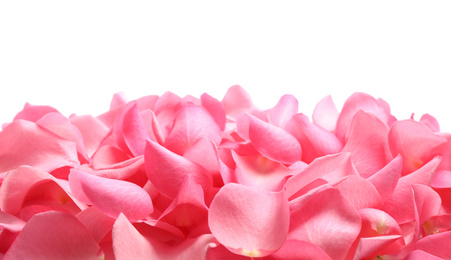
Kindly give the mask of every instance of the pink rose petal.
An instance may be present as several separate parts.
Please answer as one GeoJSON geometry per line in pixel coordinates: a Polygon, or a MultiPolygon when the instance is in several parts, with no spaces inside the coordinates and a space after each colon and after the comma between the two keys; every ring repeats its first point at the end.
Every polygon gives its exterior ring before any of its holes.
{"type": "Polygon", "coordinates": [[[299,107],[297,99],[291,95],[285,95],[280,98],[276,106],[266,111],[268,123],[279,127],[284,128],[286,124],[291,118],[294,115],[298,113],[298,109],[299,107]]]}
{"type": "Polygon", "coordinates": [[[339,116],[338,110],[337,109],[330,95],[328,95],[319,101],[316,105],[313,112],[312,117],[313,122],[317,125],[331,132],[334,132],[336,127],[336,123],[339,116]]]}

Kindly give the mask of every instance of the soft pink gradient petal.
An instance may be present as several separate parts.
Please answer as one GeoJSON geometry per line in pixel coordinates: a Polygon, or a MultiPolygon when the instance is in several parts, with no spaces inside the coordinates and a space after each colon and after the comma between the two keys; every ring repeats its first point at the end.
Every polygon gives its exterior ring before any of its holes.
{"type": "Polygon", "coordinates": [[[379,255],[383,255],[388,253],[392,253],[389,248],[388,252],[387,250],[390,246],[398,242],[403,237],[400,235],[390,235],[386,236],[383,236],[363,238],[359,239],[359,243],[353,259],[357,260],[358,259],[378,259],[377,256],[379,255]]]}
{"type": "Polygon", "coordinates": [[[120,179],[122,180],[128,178],[133,175],[140,171],[143,167],[144,163],[144,156],[134,157],[120,162],[106,165],[102,165],[102,167],[96,167],[93,169],[90,165],[84,164],[78,167],[79,170],[96,175],[102,177],[113,179],[120,179]]]}
{"type": "Polygon", "coordinates": [[[353,205],[355,209],[370,208],[379,208],[382,204],[380,196],[375,187],[367,180],[359,176],[355,175],[349,176],[344,178],[346,179],[333,186],[338,189],[339,189],[343,196],[347,198],[349,202],[353,205]]]}
{"type": "Polygon", "coordinates": [[[396,121],[392,126],[389,133],[389,143],[391,151],[393,155],[401,154],[403,158],[403,174],[407,174],[416,170],[432,159],[436,154],[431,153],[432,150],[447,141],[447,139],[434,133],[431,129],[421,123],[411,120],[396,121]]]}
{"type": "Polygon", "coordinates": [[[87,228],[91,235],[95,240],[96,242],[100,242],[112,229],[115,219],[112,218],[106,215],[96,207],[92,205],[92,207],[87,208],[76,215],[77,219],[87,228]]]}
{"type": "Polygon", "coordinates": [[[418,241],[416,245],[416,249],[424,251],[438,257],[445,259],[451,259],[451,248],[449,245],[449,241],[451,241],[451,231],[446,231],[448,232],[444,232],[424,237],[418,241]]]}
{"type": "Polygon", "coordinates": [[[308,118],[303,114],[295,114],[291,119],[286,125],[286,130],[294,136],[298,140],[301,145],[302,149],[302,160],[308,163],[312,162],[315,158],[323,156],[340,152],[344,146],[342,144],[334,134],[310,122],[308,118]]]}
{"type": "Polygon", "coordinates": [[[298,205],[297,209],[291,212],[290,221],[290,229],[288,238],[310,242],[318,246],[328,254],[332,259],[344,259],[348,253],[354,241],[359,234],[361,226],[361,218],[357,211],[347,200],[337,188],[324,188],[311,196],[311,197],[303,201],[302,205],[298,205]]]}
{"type": "Polygon", "coordinates": [[[210,207],[209,214],[209,225],[212,233],[218,241],[234,253],[249,256],[261,257],[271,254],[280,248],[283,244],[287,235],[289,223],[289,211],[287,199],[283,191],[277,193],[264,191],[242,185],[230,183],[222,187],[213,200],[210,207]]]}
{"type": "Polygon", "coordinates": [[[429,127],[434,132],[440,132],[440,127],[438,122],[436,118],[431,115],[427,114],[423,114],[420,119],[419,122],[420,122],[429,127]]]}
{"type": "Polygon", "coordinates": [[[285,185],[287,194],[290,200],[299,195],[303,195],[297,192],[303,190],[301,189],[317,179],[322,178],[326,181],[336,181],[348,175],[358,175],[358,174],[351,161],[349,153],[339,153],[341,154],[329,155],[318,158],[305,168],[295,175],[289,179],[287,181],[285,185]]]}
{"type": "Polygon", "coordinates": [[[248,115],[249,121],[249,138],[253,146],[264,156],[272,160],[283,163],[290,164],[300,160],[302,156],[302,150],[298,141],[291,134],[280,128],[265,122],[253,116],[248,115]]]}
{"type": "Polygon", "coordinates": [[[383,168],[368,178],[368,180],[372,183],[379,193],[382,201],[383,202],[391,196],[397,185],[398,181],[401,176],[402,172],[402,158],[399,154],[383,168]]]}
{"type": "Polygon", "coordinates": [[[336,123],[339,116],[338,110],[337,109],[330,95],[328,95],[319,101],[316,105],[313,111],[312,118],[313,122],[317,125],[331,132],[334,132],[336,127],[336,123]]]}
{"type": "Polygon", "coordinates": [[[51,212],[39,213],[29,220],[8,251],[3,258],[4,260],[15,259],[92,259],[96,259],[99,250],[99,246],[96,242],[90,235],[88,231],[74,216],[60,212],[51,212]]]}
{"type": "Polygon", "coordinates": [[[132,222],[146,217],[153,212],[153,207],[151,199],[147,192],[137,185],[130,182],[105,178],[86,173],[76,170],[72,170],[70,175],[78,175],[81,187],[86,197],[98,208],[107,215],[113,218],[117,218],[121,212],[132,222]]]}
{"type": "Polygon", "coordinates": [[[235,86],[230,87],[223,98],[221,102],[223,105],[227,116],[234,118],[238,115],[242,113],[246,113],[251,111],[254,106],[250,96],[242,87],[238,85],[233,85],[235,86]]]}
{"type": "Polygon", "coordinates": [[[11,232],[20,232],[23,228],[25,226],[26,222],[19,218],[13,215],[0,211],[0,232],[5,229],[11,232]]]}
{"type": "Polygon", "coordinates": [[[212,176],[202,167],[197,164],[192,162],[187,159],[168,150],[155,142],[147,141],[147,144],[145,152],[145,162],[146,172],[149,179],[157,188],[160,192],[171,199],[175,198],[187,175],[193,175],[196,182],[201,185],[205,193],[207,194],[211,191],[212,185],[212,176]]]}
{"type": "Polygon", "coordinates": [[[184,103],[183,99],[173,93],[169,92],[165,92],[156,102],[155,105],[154,112],[162,129],[165,138],[172,127],[173,121],[178,111],[180,110],[184,103]]]}
{"type": "Polygon", "coordinates": [[[355,115],[359,111],[363,111],[374,115],[378,118],[384,123],[388,123],[390,116],[387,112],[386,108],[380,104],[376,99],[369,95],[365,93],[356,92],[349,97],[344,104],[341,112],[337,121],[336,129],[336,133],[340,140],[345,141],[347,138],[349,129],[355,115]]]}
{"type": "Polygon", "coordinates": [[[61,138],[36,124],[32,122],[21,120],[16,120],[9,124],[0,134],[0,172],[5,172],[16,168],[22,165],[29,165],[49,172],[64,166],[77,167],[79,164],[75,143],[61,138]]]}
{"type": "Polygon", "coordinates": [[[415,215],[414,203],[412,197],[411,184],[418,184],[429,185],[430,181],[438,166],[441,160],[441,157],[436,157],[427,163],[416,171],[408,175],[404,176],[400,178],[396,187],[392,195],[389,199],[384,202],[383,208],[381,209],[385,211],[398,221],[399,224],[404,223],[413,220],[415,215]]]}
{"type": "Polygon", "coordinates": [[[411,186],[413,194],[413,198],[415,205],[415,209],[417,210],[419,219],[418,220],[418,225],[422,225],[424,223],[432,217],[438,215],[441,208],[441,200],[439,195],[430,187],[425,185],[417,184],[412,184],[411,186]]]}
{"type": "Polygon", "coordinates": [[[401,235],[402,233],[401,229],[399,225],[394,218],[385,212],[381,210],[373,208],[366,208],[358,210],[362,220],[362,227],[360,232],[360,236],[363,237],[388,236],[386,235],[401,235]]]}
{"type": "Polygon", "coordinates": [[[86,148],[87,155],[90,157],[95,153],[104,137],[107,135],[109,130],[106,125],[96,118],[90,115],[76,116],[74,115],[69,118],[72,124],[77,127],[83,138],[84,145],[86,148]]]}
{"type": "Polygon", "coordinates": [[[342,152],[350,152],[352,155],[352,160],[356,168],[362,177],[367,178],[384,167],[392,158],[387,139],[389,130],[388,126],[374,115],[359,110],[354,116],[348,132],[348,137],[345,145],[343,148],[342,152]]]}
{"type": "Polygon", "coordinates": [[[26,103],[22,111],[21,111],[15,116],[13,120],[18,120],[20,119],[35,122],[45,115],[49,113],[55,112],[59,112],[54,108],[49,106],[45,106],[33,105],[26,103]]]}
{"type": "Polygon", "coordinates": [[[267,260],[309,260],[313,259],[318,260],[331,260],[332,258],[319,247],[316,245],[305,241],[295,240],[286,240],[282,247],[277,251],[271,255],[268,256],[262,259],[267,260]]]}
{"type": "Polygon", "coordinates": [[[202,107],[188,104],[182,107],[177,114],[174,120],[174,123],[168,137],[166,138],[164,146],[175,153],[181,155],[195,142],[202,137],[210,139],[217,144],[221,142],[220,130],[212,116],[202,107]]]}
{"type": "Polygon", "coordinates": [[[226,122],[226,113],[223,104],[219,101],[206,93],[203,93],[201,97],[201,101],[202,107],[204,107],[210,114],[214,119],[218,126],[221,131],[224,131],[226,122]]]}
{"type": "Polygon", "coordinates": [[[266,111],[268,123],[279,127],[284,128],[286,123],[290,120],[292,116],[298,113],[299,104],[297,100],[294,96],[290,95],[285,95],[280,98],[276,106],[266,111]]]}

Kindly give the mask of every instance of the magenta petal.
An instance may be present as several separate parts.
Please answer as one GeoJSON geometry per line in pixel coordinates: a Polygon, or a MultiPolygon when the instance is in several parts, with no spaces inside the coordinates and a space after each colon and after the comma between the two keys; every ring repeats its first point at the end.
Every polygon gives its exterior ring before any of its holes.
{"type": "Polygon", "coordinates": [[[414,201],[413,203],[412,197],[411,184],[418,184],[429,185],[430,181],[440,162],[441,161],[441,157],[436,157],[416,171],[408,175],[404,176],[400,178],[396,187],[391,197],[387,200],[384,203],[382,210],[386,211],[389,214],[401,224],[410,221],[414,220],[415,216],[414,201]]]}
{"type": "Polygon", "coordinates": [[[325,188],[312,195],[311,197],[303,201],[301,205],[295,210],[291,212],[290,223],[289,239],[303,240],[314,244],[318,246],[328,254],[332,259],[344,259],[348,253],[354,241],[359,234],[361,227],[361,218],[356,210],[336,188],[325,188]]]}
{"type": "Polygon", "coordinates": [[[298,112],[298,107],[299,107],[297,99],[294,96],[290,95],[285,95],[280,98],[280,99],[276,106],[268,110],[267,111],[267,118],[269,123],[276,126],[283,128],[285,127],[285,125],[291,118],[294,115],[298,112]]]}
{"type": "Polygon", "coordinates": [[[348,138],[342,152],[350,152],[352,155],[352,160],[356,168],[362,177],[367,178],[384,167],[392,158],[387,139],[389,130],[388,126],[373,115],[360,111],[355,114],[348,134],[348,138]]]}
{"type": "Polygon", "coordinates": [[[389,198],[395,189],[402,172],[402,156],[398,155],[382,169],[371,176],[368,179],[374,186],[377,190],[383,202],[389,198]]]}
{"type": "Polygon", "coordinates": [[[180,155],[181,155],[195,142],[202,137],[210,139],[217,144],[219,144],[221,140],[220,131],[218,126],[211,115],[202,107],[194,105],[184,105],[179,111],[175,117],[173,127],[165,141],[165,147],[170,150],[180,155]]]}
{"type": "Polygon", "coordinates": [[[272,160],[283,163],[290,164],[300,160],[302,156],[302,150],[300,145],[296,138],[284,130],[263,121],[253,116],[248,115],[249,121],[249,138],[253,146],[264,156],[272,160]]]}
{"type": "Polygon", "coordinates": [[[121,212],[132,222],[144,218],[153,212],[153,207],[151,199],[147,192],[137,185],[130,182],[105,178],[86,173],[76,170],[72,170],[70,175],[78,175],[83,192],[90,201],[103,212],[107,215],[113,218],[117,218],[121,212]]]}
{"type": "Polygon", "coordinates": [[[168,150],[155,142],[147,141],[147,144],[145,152],[145,162],[146,172],[149,179],[157,188],[162,194],[172,199],[175,198],[187,175],[193,175],[195,182],[201,185],[205,193],[210,193],[212,186],[212,176],[202,167],[197,164],[192,162],[187,159],[168,150]]]}
{"type": "Polygon", "coordinates": [[[289,223],[289,213],[288,202],[284,192],[268,192],[237,184],[231,183],[222,187],[213,200],[210,207],[209,216],[209,225],[212,233],[218,240],[222,244],[234,253],[254,257],[260,257],[268,255],[280,248],[286,239],[289,223]]]}
{"type": "Polygon", "coordinates": [[[285,126],[286,130],[294,136],[298,140],[301,145],[302,149],[302,161],[309,163],[315,159],[315,158],[331,154],[337,153],[341,151],[343,147],[342,143],[338,139],[334,134],[310,122],[308,118],[303,114],[298,114],[293,116],[289,122],[285,126]]]}
{"type": "Polygon", "coordinates": [[[60,212],[52,211],[38,214],[31,218],[20,233],[4,257],[3,260],[14,259],[96,259],[100,247],[90,235],[88,231],[74,216],[60,212]]]}
{"type": "Polygon", "coordinates": [[[336,123],[339,116],[338,110],[337,109],[330,95],[328,95],[319,101],[315,107],[312,115],[312,119],[315,124],[331,132],[334,132],[336,127],[336,123]]]}
{"type": "Polygon", "coordinates": [[[29,165],[49,172],[61,167],[66,166],[77,167],[79,163],[75,143],[61,138],[32,122],[21,120],[16,120],[9,124],[0,134],[0,172],[4,172],[18,167],[21,165],[29,165]]]}

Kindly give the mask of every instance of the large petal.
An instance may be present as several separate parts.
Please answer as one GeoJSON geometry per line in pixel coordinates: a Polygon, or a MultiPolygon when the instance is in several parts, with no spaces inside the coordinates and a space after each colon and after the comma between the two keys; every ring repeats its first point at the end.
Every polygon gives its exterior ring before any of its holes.
{"type": "Polygon", "coordinates": [[[75,167],[79,165],[75,143],[61,138],[45,129],[32,122],[21,120],[16,120],[9,124],[0,134],[0,172],[5,172],[23,165],[29,165],[49,172],[61,167],[66,166],[75,167]]]}
{"type": "Polygon", "coordinates": [[[268,255],[274,252],[281,247],[285,240],[287,235],[289,223],[289,213],[288,202],[284,192],[268,192],[245,186],[231,183],[226,185],[220,190],[211,203],[209,214],[209,225],[212,233],[218,240],[222,244],[235,253],[252,257],[260,257],[268,255]]]}
{"type": "Polygon", "coordinates": [[[392,158],[388,143],[388,135],[389,129],[387,125],[381,121],[374,115],[360,111],[355,114],[355,115],[351,124],[347,141],[342,151],[345,152],[350,152],[352,155],[352,160],[356,168],[362,177],[367,178],[384,167],[392,158]]]}
{"type": "Polygon", "coordinates": [[[153,212],[153,207],[151,199],[148,193],[143,189],[137,185],[130,182],[105,178],[82,172],[78,170],[72,170],[70,175],[78,175],[81,187],[87,198],[98,208],[107,215],[113,218],[117,218],[121,212],[131,221],[135,221],[144,218],[153,212]]]}
{"type": "Polygon", "coordinates": [[[202,167],[197,164],[192,162],[187,159],[168,150],[155,142],[147,141],[147,144],[145,152],[145,162],[146,172],[149,179],[156,187],[160,192],[171,199],[175,198],[180,188],[184,181],[186,175],[193,175],[195,182],[201,185],[206,195],[211,191],[212,185],[212,176],[202,167]]]}
{"type": "Polygon", "coordinates": [[[328,254],[332,259],[343,259],[345,258],[353,243],[359,234],[361,227],[361,218],[356,210],[336,188],[325,188],[303,201],[302,205],[298,205],[297,209],[291,212],[290,223],[289,239],[301,240],[313,243],[318,246],[328,254]]]}
{"type": "Polygon", "coordinates": [[[99,247],[95,240],[91,237],[88,231],[74,216],[60,212],[51,211],[38,214],[29,220],[8,251],[3,258],[4,260],[15,259],[92,259],[96,259],[99,249],[99,247]]]}
{"type": "Polygon", "coordinates": [[[451,248],[449,245],[449,241],[451,241],[451,231],[446,231],[448,232],[444,232],[424,237],[418,241],[416,245],[416,249],[424,251],[438,257],[445,259],[451,259],[451,248]]]}
{"type": "Polygon", "coordinates": [[[284,130],[280,128],[265,122],[253,116],[248,115],[249,121],[249,138],[252,144],[262,155],[267,157],[272,160],[283,163],[290,164],[300,160],[302,156],[302,150],[300,145],[296,138],[284,130]]]}
{"type": "Polygon", "coordinates": [[[181,155],[195,142],[200,138],[209,138],[218,145],[221,140],[220,131],[218,126],[211,115],[203,108],[199,106],[187,104],[180,109],[175,117],[173,126],[168,136],[165,141],[165,147],[170,150],[180,155],[181,155]]]}

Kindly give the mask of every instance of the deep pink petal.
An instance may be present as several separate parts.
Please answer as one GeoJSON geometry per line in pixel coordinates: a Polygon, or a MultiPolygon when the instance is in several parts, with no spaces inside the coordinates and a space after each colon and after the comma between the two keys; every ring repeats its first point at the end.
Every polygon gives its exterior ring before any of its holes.
{"type": "Polygon", "coordinates": [[[235,253],[247,256],[258,257],[269,255],[281,247],[285,240],[287,235],[289,223],[289,213],[288,202],[285,196],[284,192],[268,192],[237,184],[230,183],[224,186],[218,193],[212,201],[209,212],[209,225],[212,233],[218,240],[222,244],[235,253]]]}
{"type": "Polygon", "coordinates": [[[206,93],[203,93],[201,97],[201,103],[204,108],[208,111],[218,125],[221,131],[224,131],[226,122],[226,113],[223,104],[219,101],[206,93]]]}
{"type": "Polygon", "coordinates": [[[246,113],[251,111],[254,105],[253,104],[250,96],[242,87],[238,85],[233,85],[235,86],[230,87],[221,101],[224,107],[227,116],[234,118],[238,115],[242,113],[246,113]]]}
{"type": "Polygon", "coordinates": [[[309,260],[313,259],[318,260],[329,260],[332,258],[328,254],[324,252],[321,248],[314,244],[305,241],[295,240],[286,240],[282,247],[277,251],[273,254],[262,259],[267,260],[309,260]]]}
{"type": "Polygon", "coordinates": [[[443,260],[443,258],[438,257],[425,252],[421,250],[414,250],[408,255],[403,259],[406,260],[419,260],[417,259],[426,260],[443,260]]]}
{"type": "Polygon", "coordinates": [[[248,115],[249,119],[249,138],[253,146],[264,156],[272,160],[283,163],[290,164],[300,160],[302,156],[302,150],[298,141],[290,134],[284,130],[263,121],[252,116],[248,115]]]}
{"type": "Polygon", "coordinates": [[[4,230],[5,229],[11,232],[20,232],[23,228],[25,226],[26,222],[21,219],[16,217],[16,216],[0,211],[0,232],[4,230]]]}
{"type": "Polygon", "coordinates": [[[361,220],[357,211],[336,188],[326,188],[319,191],[306,200],[295,210],[291,212],[290,223],[289,239],[301,240],[313,243],[318,246],[328,254],[332,259],[343,259],[345,258],[353,243],[359,234],[361,227],[361,220]]]}
{"type": "Polygon", "coordinates": [[[153,212],[153,207],[151,199],[147,192],[137,185],[130,182],[105,178],[86,173],[76,170],[72,170],[70,175],[78,175],[83,192],[90,201],[103,212],[107,215],[113,218],[117,218],[121,212],[132,222],[144,218],[153,212]]]}
{"type": "Polygon", "coordinates": [[[342,181],[333,186],[338,189],[339,189],[343,196],[347,198],[350,203],[357,209],[368,208],[379,208],[382,204],[382,202],[379,194],[375,187],[367,180],[359,176],[355,175],[350,175],[352,176],[347,177],[342,181]]]}
{"type": "Polygon", "coordinates": [[[415,215],[414,202],[413,204],[411,186],[413,184],[418,184],[429,185],[430,181],[440,162],[440,157],[436,157],[427,163],[416,171],[408,175],[404,176],[400,178],[396,187],[391,197],[387,200],[384,203],[382,210],[386,211],[389,214],[400,223],[404,223],[413,220],[415,215]]]}
{"type": "Polygon", "coordinates": [[[401,235],[402,233],[401,229],[399,225],[394,218],[385,212],[381,210],[373,208],[364,208],[359,210],[360,215],[362,220],[362,228],[360,234],[361,237],[371,237],[380,236],[397,235],[401,235]]]}
{"type": "Polygon", "coordinates": [[[175,117],[173,127],[165,141],[165,147],[170,150],[180,155],[182,155],[190,146],[200,138],[208,138],[217,144],[219,144],[221,140],[220,131],[218,126],[211,115],[202,107],[194,105],[184,105],[179,111],[175,117]]]}
{"type": "Polygon", "coordinates": [[[451,259],[451,248],[449,245],[449,241],[451,241],[451,231],[446,231],[448,232],[444,232],[424,237],[418,241],[416,245],[416,249],[424,251],[438,257],[445,259],[451,259]]]}
{"type": "Polygon", "coordinates": [[[328,95],[319,101],[316,105],[313,111],[312,118],[313,122],[317,125],[331,132],[334,132],[336,127],[336,123],[339,116],[338,110],[337,109],[330,95],[328,95]]]}
{"type": "Polygon", "coordinates": [[[379,103],[376,99],[369,95],[364,93],[356,92],[349,97],[344,104],[341,112],[337,121],[336,129],[336,133],[340,140],[345,141],[347,137],[348,132],[353,119],[356,113],[361,110],[374,115],[378,118],[384,123],[388,124],[390,117],[385,108],[379,104],[379,103]]]}
{"type": "Polygon", "coordinates": [[[349,129],[347,141],[342,151],[345,152],[350,152],[352,155],[352,160],[356,168],[362,177],[367,178],[384,167],[392,158],[387,139],[389,130],[388,126],[377,118],[376,116],[359,110],[355,115],[349,129]]]}
{"type": "Polygon", "coordinates": [[[10,259],[96,259],[99,250],[99,246],[96,242],[90,235],[88,231],[75,217],[65,213],[59,212],[44,212],[36,215],[29,220],[8,251],[5,255],[3,259],[7,260],[10,259]]]}
{"type": "Polygon", "coordinates": [[[292,117],[290,121],[286,125],[286,130],[294,136],[298,140],[301,145],[302,149],[302,160],[307,163],[312,162],[316,158],[330,154],[338,153],[342,150],[343,146],[342,144],[334,134],[310,122],[308,118],[303,114],[297,114],[292,117]]]}
{"type": "Polygon", "coordinates": [[[340,179],[348,175],[358,175],[358,174],[351,161],[349,153],[339,153],[341,154],[330,155],[318,158],[300,172],[289,179],[287,181],[285,185],[287,194],[287,196],[291,199],[298,196],[303,187],[320,178],[324,179],[332,182],[340,179]]]}
{"type": "Polygon", "coordinates": [[[212,185],[212,176],[202,167],[197,164],[192,162],[187,159],[168,150],[155,142],[147,141],[147,144],[145,152],[145,162],[146,172],[149,179],[157,188],[160,192],[171,199],[175,198],[187,175],[192,175],[197,183],[201,185],[205,193],[207,194],[211,191],[212,185]]]}
{"type": "Polygon", "coordinates": [[[398,181],[401,176],[402,170],[402,157],[399,155],[396,157],[383,168],[368,178],[368,179],[374,186],[377,190],[383,202],[391,196],[397,185],[398,181]]]}
{"type": "Polygon", "coordinates": [[[447,141],[447,139],[434,133],[430,128],[418,122],[412,120],[396,121],[391,128],[389,134],[389,143],[391,151],[393,155],[401,154],[403,158],[403,174],[407,174],[416,170],[432,159],[436,154],[431,153],[432,150],[447,141]]]}
{"type": "Polygon", "coordinates": [[[419,221],[418,225],[422,225],[424,223],[429,219],[434,216],[438,215],[441,208],[441,200],[439,195],[430,187],[425,185],[417,184],[412,184],[411,189],[412,187],[413,196],[415,207],[418,213],[419,221]]]}
{"type": "Polygon", "coordinates": [[[75,167],[79,165],[75,143],[71,141],[65,140],[46,130],[32,122],[21,120],[16,120],[9,124],[0,134],[0,172],[5,172],[9,170],[14,169],[22,165],[29,165],[49,172],[61,167],[66,166],[75,167]]]}
{"type": "Polygon", "coordinates": [[[286,123],[290,120],[292,116],[298,113],[298,109],[299,107],[297,99],[291,95],[285,95],[280,98],[276,106],[268,110],[267,111],[267,119],[270,124],[283,128],[284,128],[286,123]]]}
{"type": "Polygon", "coordinates": [[[372,259],[377,258],[378,255],[384,255],[389,253],[393,253],[390,247],[398,242],[403,237],[400,235],[390,235],[386,236],[382,236],[363,238],[360,239],[356,252],[353,259],[372,259]]]}

